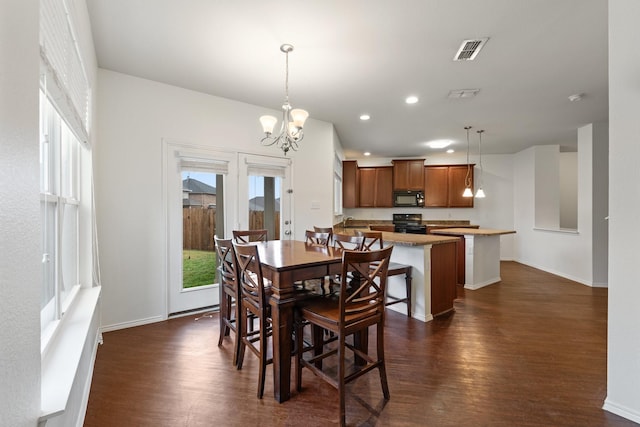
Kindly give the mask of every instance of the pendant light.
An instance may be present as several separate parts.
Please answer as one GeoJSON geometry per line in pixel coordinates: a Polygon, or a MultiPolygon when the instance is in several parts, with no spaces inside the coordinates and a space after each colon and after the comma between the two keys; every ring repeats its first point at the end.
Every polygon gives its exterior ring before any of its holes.
{"type": "Polygon", "coordinates": [[[467,173],[465,179],[465,189],[461,197],[473,197],[473,193],[471,187],[471,171],[469,157],[470,152],[469,131],[471,128],[471,126],[465,126],[464,128],[467,134],[467,173]]]}
{"type": "Polygon", "coordinates": [[[478,130],[477,132],[479,136],[478,144],[479,158],[479,165],[480,169],[479,184],[478,189],[475,196],[477,198],[485,198],[485,193],[483,189],[483,171],[482,160],[481,149],[482,135],[484,132],[484,130],[478,130]]]}

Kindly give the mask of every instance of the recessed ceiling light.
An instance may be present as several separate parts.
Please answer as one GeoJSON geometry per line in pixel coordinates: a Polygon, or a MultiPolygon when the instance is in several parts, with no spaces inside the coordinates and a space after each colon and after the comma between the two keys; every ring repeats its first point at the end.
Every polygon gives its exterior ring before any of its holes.
{"type": "Polygon", "coordinates": [[[405,101],[408,104],[414,104],[418,102],[418,97],[416,96],[411,95],[406,98],[405,101]]]}
{"type": "Polygon", "coordinates": [[[360,120],[365,121],[369,120],[370,119],[370,115],[366,114],[363,114],[359,116],[360,120]]]}
{"type": "Polygon", "coordinates": [[[430,148],[439,149],[444,148],[450,145],[451,145],[452,141],[450,140],[442,139],[444,140],[436,140],[428,142],[427,144],[430,148]]]}
{"type": "Polygon", "coordinates": [[[450,154],[455,152],[456,151],[452,149],[448,149],[446,152],[450,154]]]}
{"type": "Polygon", "coordinates": [[[370,156],[371,153],[369,152],[364,152],[363,154],[366,156],[370,156]]]}

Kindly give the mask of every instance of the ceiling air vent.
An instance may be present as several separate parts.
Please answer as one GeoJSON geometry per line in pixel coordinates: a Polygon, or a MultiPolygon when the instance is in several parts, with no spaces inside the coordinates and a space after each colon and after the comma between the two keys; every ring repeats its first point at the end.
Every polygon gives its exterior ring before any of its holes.
{"type": "Polygon", "coordinates": [[[488,36],[487,38],[464,40],[459,49],[454,57],[454,61],[459,61],[474,60],[479,52],[489,39],[488,36]]]}

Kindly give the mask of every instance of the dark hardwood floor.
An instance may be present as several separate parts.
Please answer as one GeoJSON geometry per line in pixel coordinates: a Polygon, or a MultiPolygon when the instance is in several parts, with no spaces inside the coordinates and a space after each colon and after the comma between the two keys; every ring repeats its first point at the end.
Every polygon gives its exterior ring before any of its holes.
{"type": "MultiPolygon", "coordinates": [[[[388,310],[385,344],[391,399],[385,403],[376,371],[366,375],[347,386],[347,423],[351,426],[638,426],[631,422],[601,409],[606,393],[607,290],[588,287],[514,262],[502,262],[502,282],[474,291],[460,289],[454,312],[426,324],[388,310]]],[[[84,426],[321,426],[337,424],[338,412],[337,394],[332,387],[304,370],[302,393],[293,392],[291,400],[279,405],[273,398],[272,370],[269,366],[263,400],[256,399],[258,359],[246,354],[243,370],[237,371],[232,365],[232,340],[227,340],[221,348],[217,347],[218,317],[194,321],[195,315],[144,326],[105,333],[103,345],[99,347],[84,426]]]]}

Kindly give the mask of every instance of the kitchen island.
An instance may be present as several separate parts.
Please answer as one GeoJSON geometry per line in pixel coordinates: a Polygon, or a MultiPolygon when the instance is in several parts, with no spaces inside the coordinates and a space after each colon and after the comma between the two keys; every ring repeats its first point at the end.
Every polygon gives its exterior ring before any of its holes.
{"type": "Polygon", "coordinates": [[[500,281],[500,235],[516,233],[512,230],[507,230],[460,228],[449,228],[447,229],[432,230],[431,233],[439,235],[454,236],[464,236],[465,260],[465,281],[464,285],[465,289],[475,290],[500,281]]]}
{"type": "MultiPolygon", "coordinates": [[[[412,281],[413,302],[412,316],[424,322],[432,320],[434,316],[444,314],[453,310],[453,302],[456,297],[456,287],[457,279],[456,266],[457,260],[456,247],[457,237],[448,236],[386,232],[382,232],[384,245],[394,245],[391,260],[396,262],[413,266],[412,281]]],[[[388,295],[403,295],[405,291],[405,279],[401,276],[390,276],[388,280],[388,295]]],[[[356,230],[369,230],[369,228],[360,228],[354,227],[348,228],[334,227],[334,233],[349,234],[354,234],[356,230]]],[[[403,312],[403,303],[386,307],[391,310],[403,312]]]]}

